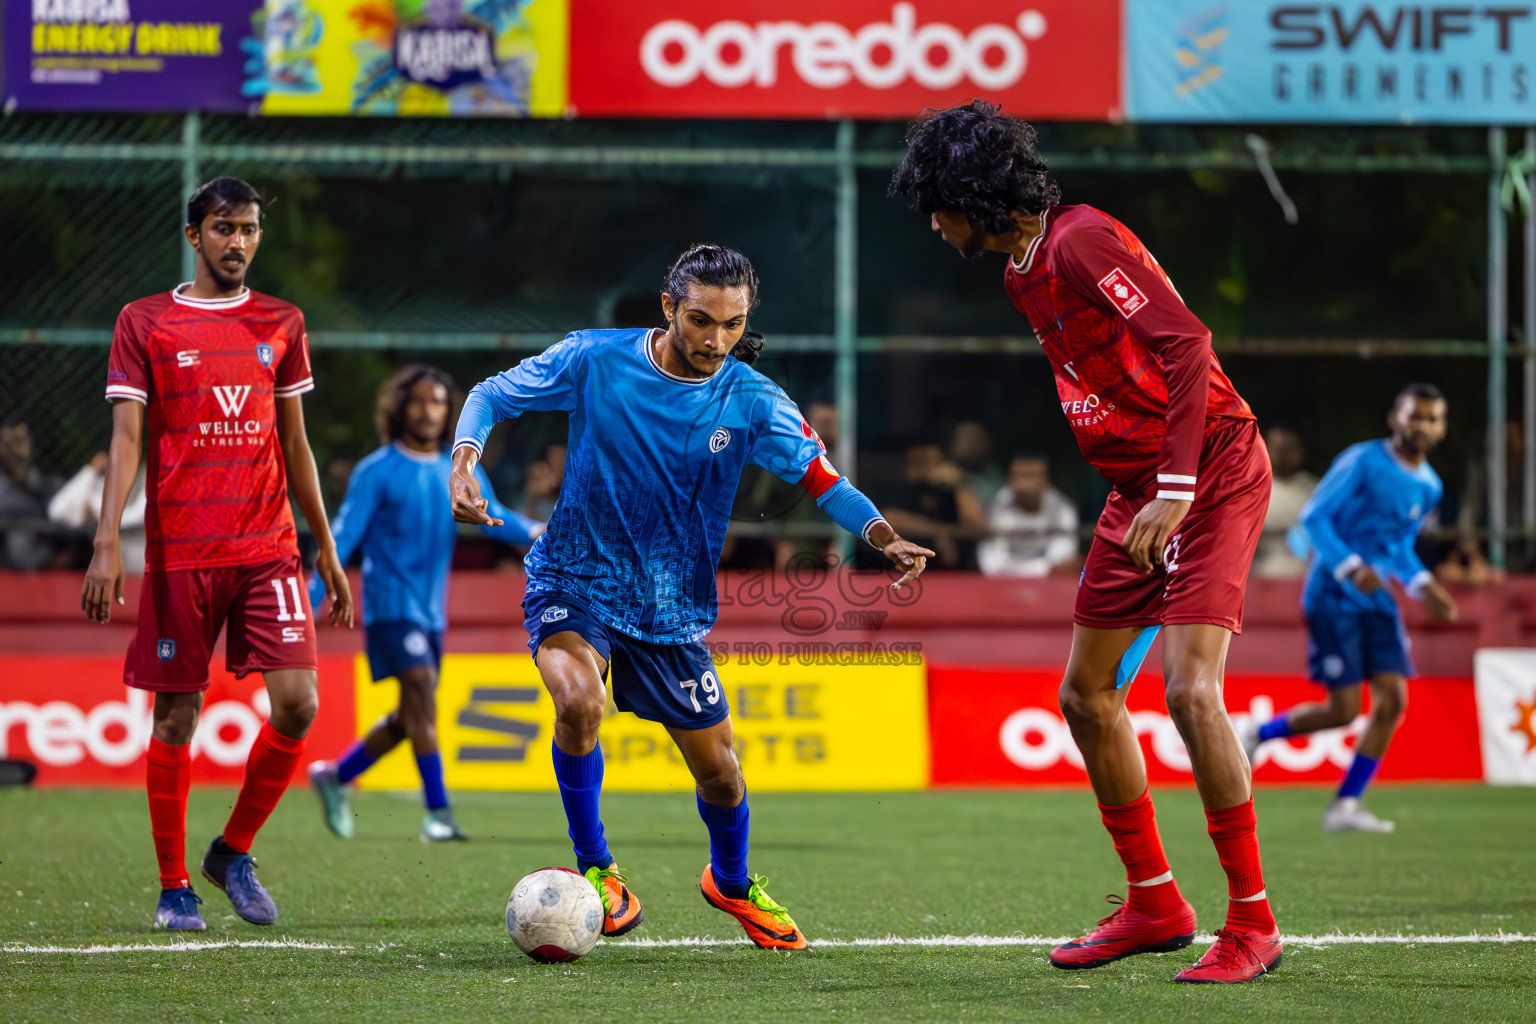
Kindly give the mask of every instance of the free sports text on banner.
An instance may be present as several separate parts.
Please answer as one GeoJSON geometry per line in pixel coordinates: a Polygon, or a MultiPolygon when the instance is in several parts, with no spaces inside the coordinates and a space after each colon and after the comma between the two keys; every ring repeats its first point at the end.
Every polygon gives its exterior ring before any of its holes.
{"type": "Polygon", "coordinates": [[[1405,124],[1527,124],[1536,118],[1536,3],[1490,4],[1420,3],[1349,0],[1318,5],[1256,0],[1241,3],[1210,0],[1126,0],[1126,114],[1132,121],[1405,124]]]}
{"type": "MultiPolygon", "coordinates": [[[[739,757],[755,791],[908,790],[926,787],[929,778],[925,675],[922,663],[829,665],[759,664],[732,659],[717,664],[721,690],[730,704],[739,757]]],[[[528,655],[452,654],[445,657],[438,694],[439,736],[449,790],[555,790],[550,747],[555,710],[528,655]]],[[[606,790],[692,790],[694,782],[664,727],[614,710],[611,701],[599,735],[606,765],[606,790]]],[[[372,684],[365,657],[354,665],[358,735],[395,704],[394,686],[372,684]]],[[[378,762],[360,781],[368,789],[416,789],[421,782],[405,744],[378,762]]]]}
{"type": "Polygon", "coordinates": [[[724,6],[704,0],[653,0],[623,5],[601,0],[571,0],[571,104],[578,116],[789,117],[909,117],[926,106],[943,107],[984,95],[1012,113],[1035,119],[1118,120],[1120,110],[1120,0],[848,0],[832,5],[806,0],[745,0],[724,6]]]}

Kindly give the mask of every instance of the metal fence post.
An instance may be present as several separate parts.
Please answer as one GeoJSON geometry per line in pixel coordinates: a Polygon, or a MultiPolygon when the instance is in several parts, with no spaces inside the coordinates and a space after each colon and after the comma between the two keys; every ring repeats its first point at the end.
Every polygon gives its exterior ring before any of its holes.
{"type": "Polygon", "coordinates": [[[195,275],[195,252],[186,241],[184,234],[179,228],[184,221],[185,204],[199,184],[200,113],[194,110],[185,115],[182,136],[182,193],[177,216],[178,230],[176,234],[180,245],[181,259],[181,281],[191,282],[195,275]]]}
{"type": "Polygon", "coordinates": [[[1534,198],[1527,202],[1524,212],[1523,305],[1523,429],[1524,447],[1522,469],[1522,522],[1523,532],[1522,555],[1523,568],[1529,568],[1532,553],[1536,551],[1536,127],[1526,127],[1524,148],[1527,193],[1534,198]]]}
{"type": "Polygon", "coordinates": [[[1501,195],[1504,175],[1508,173],[1505,132],[1501,126],[1489,129],[1490,176],[1488,186],[1488,281],[1487,285],[1488,319],[1487,435],[1485,456],[1488,492],[1488,558],[1494,568],[1505,568],[1507,530],[1506,475],[1507,279],[1507,233],[1501,195]]]}
{"type": "MultiPolygon", "coordinates": [[[[836,135],[837,178],[836,203],[834,328],[835,342],[835,399],[839,409],[840,433],[836,454],[838,469],[851,483],[857,480],[857,354],[856,350],[858,290],[857,263],[857,216],[858,204],[855,124],[845,119],[839,123],[836,135]]],[[[852,556],[853,542],[851,538],[844,543],[844,559],[852,556]]]]}

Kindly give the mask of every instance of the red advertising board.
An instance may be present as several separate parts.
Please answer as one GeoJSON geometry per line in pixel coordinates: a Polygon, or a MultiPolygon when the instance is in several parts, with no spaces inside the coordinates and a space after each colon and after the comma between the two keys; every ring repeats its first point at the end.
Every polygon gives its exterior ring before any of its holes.
{"type": "Polygon", "coordinates": [[[1121,0],[843,0],[835,4],[804,0],[741,0],[724,6],[707,0],[654,0],[625,4],[594,0],[570,0],[570,104],[578,116],[854,118],[909,118],[925,107],[941,107],[983,96],[1026,118],[1069,120],[1119,120],[1121,107],[1121,0]]]}
{"type": "MultiPolygon", "coordinates": [[[[150,735],[153,695],[122,683],[123,658],[47,656],[8,656],[0,661],[0,757],[25,758],[38,764],[37,785],[94,786],[142,786],[145,774],[145,753],[150,735]]],[[[192,749],[195,782],[239,784],[252,742],[271,708],[259,673],[238,680],[221,668],[215,668],[192,749]]],[[[320,711],[307,742],[319,757],[339,751],[355,736],[352,656],[326,656],[320,663],[320,711]]]]}
{"type": "MultiPolygon", "coordinates": [[[[971,786],[1086,783],[1087,776],[1057,702],[1061,671],[929,666],[929,690],[933,785],[971,786]]],[[[1475,696],[1471,679],[1426,679],[1410,682],[1410,710],[1379,773],[1383,780],[1481,780],[1483,776],[1475,696]]],[[[1258,783],[1336,782],[1347,767],[1363,718],[1355,726],[1266,744],[1257,753],[1254,776],[1258,783]]],[[[1144,675],[1132,687],[1126,702],[1153,782],[1192,783],[1187,751],[1165,708],[1160,677],[1144,675]]],[[[1225,689],[1227,706],[1234,719],[1267,718],[1280,709],[1321,697],[1321,689],[1295,676],[1228,675],[1225,689]]]]}

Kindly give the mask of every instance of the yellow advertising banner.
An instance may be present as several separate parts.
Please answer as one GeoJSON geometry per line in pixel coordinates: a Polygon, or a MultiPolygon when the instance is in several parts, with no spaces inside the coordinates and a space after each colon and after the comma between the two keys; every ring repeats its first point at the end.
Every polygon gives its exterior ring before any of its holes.
{"type": "MultiPolygon", "coordinates": [[[[921,664],[767,664],[734,658],[718,670],[731,707],[738,752],[749,789],[758,791],[905,790],[926,788],[930,779],[925,667],[921,664]]],[[[556,789],[550,750],[554,710],[530,655],[459,654],[445,657],[439,692],[439,733],[448,788],[462,790],[536,791],[556,789]]],[[[612,699],[599,735],[605,761],[605,789],[630,791],[691,790],[694,784],[674,743],[662,726],[613,709],[612,699]]],[[[399,689],[392,683],[372,684],[365,656],[358,656],[355,669],[358,734],[395,706],[399,689]]],[[[408,744],[402,744],[360,779],[364,789],[414,789],[420,785],[408,744]]]]}
{"type": "Polygon", "coordinates": [[[262,115],[466,116],[563,117],[567,109],[567,58],[569,25],[567,0],[268,0],[256,16],[251,48],[261,54],[249,67],[261,69],[246,81],[245,93],[259,98],[262,115]]]}

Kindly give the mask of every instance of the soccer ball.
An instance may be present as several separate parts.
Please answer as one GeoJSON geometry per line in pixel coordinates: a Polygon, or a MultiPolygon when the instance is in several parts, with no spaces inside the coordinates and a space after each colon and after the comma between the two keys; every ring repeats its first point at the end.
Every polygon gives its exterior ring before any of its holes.
{"type": "Polygon", "coordinates": [[[534,960],[545,963],[573,962],[592,950],[601,936],[605,913],[601,899],[593,885],[582,875],[568,868],[543,868],[527,875],[516,884],[507,902],[506,925],[515,945],[534,960]]]}

